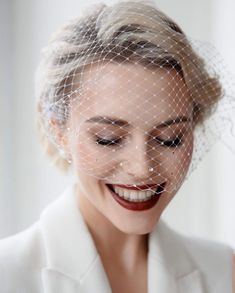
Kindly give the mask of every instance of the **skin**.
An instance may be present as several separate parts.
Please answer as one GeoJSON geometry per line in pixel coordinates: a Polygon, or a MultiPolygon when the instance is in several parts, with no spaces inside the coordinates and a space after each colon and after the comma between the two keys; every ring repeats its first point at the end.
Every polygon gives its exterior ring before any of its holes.
{"type": "Polygon", "coordinates": [[[148,235],[154,228],[164,210],[180,188],[185,178],[191,159],[193,148],[192,104],[188,90],[181,75],[173,69],[148,69],[136,64],[116,64],[108,63],[101,67],[94,65],[84,72],[82,82],[83,86],[79,97],[73,101],[68,123],[69,131],[65,134],[66,148],[70,154],[73,168],[77,178],[77,185],[76,189],[79,208],[93,237],[111,285],[113,292],[147,292],[147,259],[148,235]],[[105,183],[120,184],[132,184],[161,183],[166,182],[165,190],[157,204],[149,210],[141,211],[130,211],[119,205],[113,198],[105,183]],[[95,116],[111,116],[128,122],[128,128],[86,121],[95,116]],[[98,133],[103,136],[125,137],[120,146],[105,147],[95,143],[95,135],[98,133]],[[160,137],[165,140],[183,134],[181,145],[173,148],[160,145],[152,137],[160,137]],[[165,121],[179,117],[180,116],[188,117],[188,121],[174,123],[169,126],[158,127],[165,121]]]}

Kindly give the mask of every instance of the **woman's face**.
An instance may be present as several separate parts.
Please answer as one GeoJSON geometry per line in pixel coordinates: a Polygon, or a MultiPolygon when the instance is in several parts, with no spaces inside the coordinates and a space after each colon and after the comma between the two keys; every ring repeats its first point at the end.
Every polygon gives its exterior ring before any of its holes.
{"type": "Polygon", "coordinates": [[[128,64],[117,64],[109,63],[99,67],[95,66],[83,72],[82,83],[83,85],[79,95],[72,104],[69,125],[69,146],[74,169],[79,183],[79,202],[84,215],[89,214],[89,208],[95,210],[106,218],[116,227],[123,232],[133,234],[145,234],[152,231],[160,216],[181,185],[186,175],[191,159],[193,147],[192,104],[188,90],[181,75],[172,69],[148,69],[140,65],[128,64]]]}

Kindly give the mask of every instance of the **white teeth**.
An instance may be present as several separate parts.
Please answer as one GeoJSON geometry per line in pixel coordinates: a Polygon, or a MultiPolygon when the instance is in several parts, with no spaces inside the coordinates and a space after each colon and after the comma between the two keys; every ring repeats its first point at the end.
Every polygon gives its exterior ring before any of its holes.
{"type": "MultiPolygon", "coordinates": [[[[130,197],[129,198],[134,201],[134,199],[135,201],[137,196],[136,193],[131,191],[130,193],[130,197]]],[[[140,197],[137,198],[140,199],[140,197]]],[[[127,197],[127,199],[128,199],[128,198],[127,197]]]]}
{"type": "Polygon", "coordinates": [[[127,200],[137,202],[146,201],[152,197],[155,193],[155,189],[154,191],[149,190],[147,191],[143,191],[133,190],[122,188],[115,186],[113,186],[115,193],[116,193],[121,197],[125,198],[127,200]]]}
{"type": "Polygon", "coordinates": [[[124,195],[124,198],[127,199],[129,198],[129,195],[127,191],[125,190],[120,190],[120,195],[124,195]]]}
{"type": "Polygon", "coordinates": [[[119,192],[120,196],[125,197],[125,191],[124,190],[120,190],[120,194],[119,192]]]}

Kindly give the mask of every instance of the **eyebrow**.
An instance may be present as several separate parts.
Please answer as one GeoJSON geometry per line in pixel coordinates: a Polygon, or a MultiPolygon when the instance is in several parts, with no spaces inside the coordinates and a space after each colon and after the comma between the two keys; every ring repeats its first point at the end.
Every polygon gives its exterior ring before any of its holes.
{"type": "MultiPolygon", "coordinates": [[[[111,117],[103,116],[97,116],[90,118],[84,122],[92,123],[92,122],[96,123],[109,125],[120,126],[130,127],[130,125],[127,121],[111,117]]],[[[192,120],[192,119],[186,116],[180,116],[178,117],[169,119],[158,125],[157,128],[163,128],[171,125],[176,124],[187,122],[191,122],[192,120]]]]}

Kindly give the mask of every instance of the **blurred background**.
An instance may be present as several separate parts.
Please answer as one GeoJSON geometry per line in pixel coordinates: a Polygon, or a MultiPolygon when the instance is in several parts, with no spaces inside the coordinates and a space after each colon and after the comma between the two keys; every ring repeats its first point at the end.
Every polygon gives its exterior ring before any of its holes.
{"type": "MultiPolygon", "coordinates": [[[[0,0],[0,136],[0,238],[4,237],[23,230],[37,220],[43,208],[57,197],[71,181],[71,177],[60,174],[43,155],[37,135],[35,121],[34,73],[38,63],[41,49],[47,42],[51,33],[66,20],[81,14],[84,6],[96,2],[89,0],[39,0],[0,0]]],[[[185,233],[228,243],[235,249],[235,157],[220,140],[206,156],[197,169],[186,182],[166,211],[163,216],[171,226],[185,233]]],[[[235,0],[199,0],[195,1],[183,0],[172,1],[168,0],[156,0],[158,7],[178,22],[186,33],[193,38],[209,42],[216,46],[222,55],[231,72],[235,75],[235,0]]],[[[235,143],[229,137],[225,138],[227,144],[235,143]]],[[[104,1],[109,4],[114,1],[104,1]]]]}

